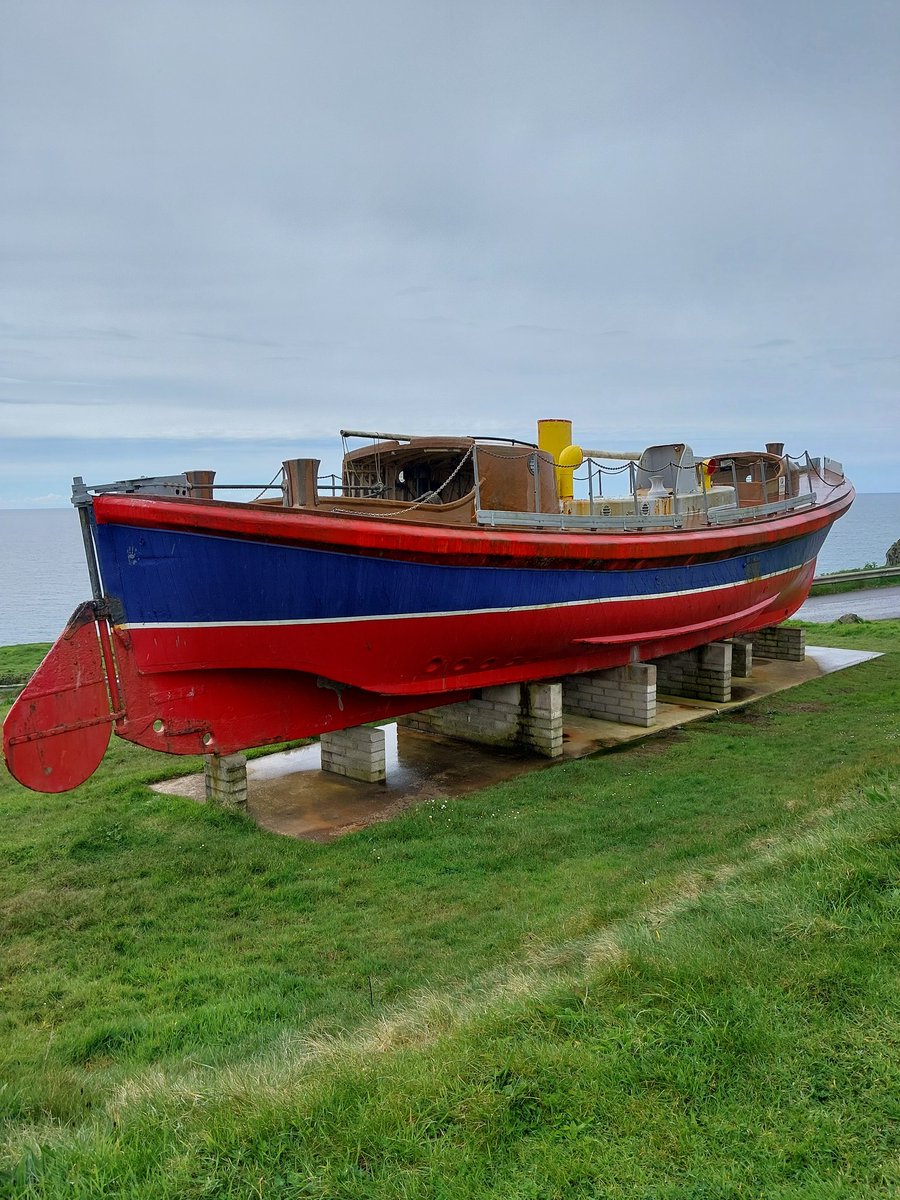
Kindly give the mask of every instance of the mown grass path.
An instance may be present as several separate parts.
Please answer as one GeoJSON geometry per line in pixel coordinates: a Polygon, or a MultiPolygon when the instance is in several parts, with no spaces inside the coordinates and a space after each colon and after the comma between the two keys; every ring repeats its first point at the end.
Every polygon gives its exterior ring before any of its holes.
{"type": "Polygon", "coordinates": [[[0,1060],[6,1137],[1,1188],[14,1196],[662,1197],[887,1195],[900,1186],[896,1155],[898,1002],[896,943],[900,646],[900,623],[816,628],[809,641],[883,649],[886,656],[623,753],[565,764],[464,798],[439,800],[325,847],[273,837],[237,817],[150,792],[145,782],[173,772],[171,760],[115,742],[99,775],[68,796],[36,797],[0,776],[4,862],[0,891],[4,955],[0,1060]]]}

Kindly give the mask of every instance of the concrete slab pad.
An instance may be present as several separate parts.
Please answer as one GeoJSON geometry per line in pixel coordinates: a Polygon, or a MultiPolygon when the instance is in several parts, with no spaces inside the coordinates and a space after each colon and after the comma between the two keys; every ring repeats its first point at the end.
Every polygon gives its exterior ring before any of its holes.
{"type": "MultiPolygon", "coordinates": [[[[322,771],[319,743],[248,761],[248,814],[264,829],[278,834],[325,842],[378,821],[388,820],[414,804],[470,793],[535,770],[552,769],[556,763],[620,748],[629,742],[639,742],[710,715],[740,709],[774,693],[791,688],[815,678],[879,657],[878,653],[808,646],[806,659],[802,664],[753,656],[753,675],[734,684],[731,703],[719,704],[658,695],[656,723],[650,729],[564,713],[563,759],[551,760],[522,751],[507,751],[385,725],[386,778],[383,783],[362,783],[322,771]]],[[[155,784],[154,791],[205,801],[204,775],[198,774],[155,784]]]]}
{"type": "Polygon", "coordinates": [[[876,658],[881,657],[881,653],[835,648],[808,646],[806,650],[807,657],[813,657],[823,675],[876,658]]]}
{"type": "MultiPolygon", "coordinates": [[[[326,842],[372,823],[392,818],[413,804],[473,792],[521,774],[551,765],[551,760],[530,753],[478,746],[443,737],[401,729],[393,722],[385,726],[386,781],[379,783],[365,783],[321,771],[321,751],[318,743],[248,761],[248,813],[263,828],[275,833],[326,842]]],[[[199,774],[154,784],[153,790],[205,802],[204,776],[199,774]]]]}

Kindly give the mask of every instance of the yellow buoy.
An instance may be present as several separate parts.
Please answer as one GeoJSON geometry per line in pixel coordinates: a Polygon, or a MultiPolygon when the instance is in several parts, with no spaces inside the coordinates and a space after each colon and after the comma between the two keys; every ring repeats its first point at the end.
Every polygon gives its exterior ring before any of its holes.
{"type": "MultiPolygon", "coordinates": [[[[559,464],[561,453],[572,443],[572,420],[556,419],[544,419],[538,421],[538,447],[552,455],[555,464],[559,464]]],[[[558,496],[562,500],[571,499],[573,492],[573,473],[571,469],[562,469],[557,465],[556,470],[556,479],[558,496]]]]}

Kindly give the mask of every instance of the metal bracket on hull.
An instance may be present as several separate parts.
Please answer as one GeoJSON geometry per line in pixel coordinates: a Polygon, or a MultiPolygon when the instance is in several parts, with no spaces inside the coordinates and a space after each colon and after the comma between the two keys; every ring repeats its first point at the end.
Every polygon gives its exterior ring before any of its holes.
{"type": "Polygon", "coordinates": [[[316,678],[316,687],[334,691],[337,698],[338,707],[339,711],[343,711],[344,707],[342,694],[348,685],[344,683],[321,677],[316,678]]]}
{"type": "Polygon", "coordinates": [[[96,485],[85,485],[82,477],[74,477],[72,491],[72,504],[77,507],[90,505],[94,496],[104,494],[168,496],[190,497],[192,490],[191,484],[185,473],[177,475],[159,476],[151,476],[96,485]]]}

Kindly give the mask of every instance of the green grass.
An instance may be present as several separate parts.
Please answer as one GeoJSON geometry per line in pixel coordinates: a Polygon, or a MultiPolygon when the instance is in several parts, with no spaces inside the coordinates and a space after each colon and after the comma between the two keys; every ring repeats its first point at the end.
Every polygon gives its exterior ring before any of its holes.
{"type": "Polygon", "coordinates": [[[25,683],[37,667],[50,648],[50,644],[38,643],[40,644],[25,644],[14,646],[0,646],[0,685],[25,683]]]}
{"type": "Polygon", "coordinates": [[[884,1196],[900,1188],[895,1145],[897,1080],[896,879],[900,622],[810,627],[808,642],[882,649],[886,656],[626,752],[557,766],[468,797],[436,802],[327,846],[277,839],[236,816],[149,792],[146,781],[173,773],[172,760],[114,741],[102,770],[80,790],[58,797],[32,796],[0,772],[4,867],[0,880],[3,962],[0,1028],[5,1185],[10,1196],[633,1197],[884,1196]]]}

